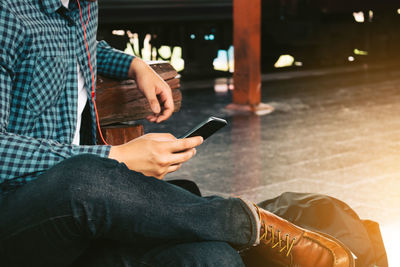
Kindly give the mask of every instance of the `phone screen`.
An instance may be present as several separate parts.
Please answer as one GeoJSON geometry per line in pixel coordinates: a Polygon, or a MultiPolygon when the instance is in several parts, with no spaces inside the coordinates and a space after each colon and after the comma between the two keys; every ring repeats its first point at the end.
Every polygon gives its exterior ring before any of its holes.
{"type": "Polygon", "coordinates": [[[219,118],[215,117],[211,117],[206,120],[202,122],[180,137],[181,138],[185,138],[197,136],[202,136],[204,140],[226,125],[228,125],[227,124],[226,120],[219,118]]]}

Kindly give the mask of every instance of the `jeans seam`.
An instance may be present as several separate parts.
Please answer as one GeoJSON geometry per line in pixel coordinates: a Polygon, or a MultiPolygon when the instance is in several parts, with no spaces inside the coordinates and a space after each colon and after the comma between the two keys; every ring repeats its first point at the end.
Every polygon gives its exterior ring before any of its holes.
{"type": "Polygon", "coordinates": [[[59,215],[61,216],[51,217],[46,219],[39,222],[35,224],[32,224],[28,226],[21,228],[18,230],[6,236],[0,240],[1,241],[3,241],[23,232],[28,229],[39,226],[40,225],[46,222],[56,219],[71,217],[75,218],[74,217],[73,215],[59,215]]]}
{"type": "Polygon", "coordinates": [[[153,267],[154,266],[140,260],[138,262],[143,266],[149,267],[153,267]]]}

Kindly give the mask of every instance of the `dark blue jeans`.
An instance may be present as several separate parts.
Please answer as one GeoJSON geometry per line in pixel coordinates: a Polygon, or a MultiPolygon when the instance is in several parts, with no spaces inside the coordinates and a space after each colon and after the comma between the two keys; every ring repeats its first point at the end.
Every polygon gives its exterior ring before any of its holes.
{"type": "Polygon", "coordinates": [[[240,256],[232,246],[238,248],[252,245],[256,238],[256,222],[249,208],[242,200],[235,198],[226,199],[219,197],[200,197],[169,183],[131,171],[124,165],[112,160],[89,155],[81,155],[64,161],[52,168],[36,180],[14,191],[2,196],[0,203],[0,266],[14,267],[37,266],[85,266],[108,267],[131,266],[244,266],[240,256]]]}

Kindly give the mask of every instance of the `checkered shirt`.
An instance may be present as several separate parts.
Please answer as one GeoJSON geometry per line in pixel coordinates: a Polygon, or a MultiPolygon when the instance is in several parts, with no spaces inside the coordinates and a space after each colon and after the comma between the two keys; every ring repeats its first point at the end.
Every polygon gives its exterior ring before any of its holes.
{"type": "MultiPolygon", "coordinates": [[[[69,9],[64,8],[60,0],[0,0],[0,192],[5,192],[27,183],[56,164],[72,156],[85,153],[95,154],[104,157],[108,157],[110,146],[77,146],[72,144],[76,126],[78,93],[77,86],[77,61],[83,74],[88,95],[91,96],[92,83],[79,10],[76,0],[71,0],[69,9]]],[[[90,2],[86,0],[80,0],[84,21],[88,18],[88,4],[90,3],[91,15],[86,30],[93,68],[103,75],[119,79],[127,78],[129,68],[133,57],[111,48],[104,42],[96,42],[97,22],[97,2],[90,2]]],[[[92,127],[93,143],[95,143],[96,130],[95,125],[96,121],[92,102],[90,101],[93,125],[92,127]]]]}

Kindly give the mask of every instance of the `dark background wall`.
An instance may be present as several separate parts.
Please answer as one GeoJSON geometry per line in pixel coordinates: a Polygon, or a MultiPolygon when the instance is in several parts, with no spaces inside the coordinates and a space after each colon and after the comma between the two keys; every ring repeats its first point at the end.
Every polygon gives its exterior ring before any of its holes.
{"type": "MultiPolygon", "coordinates": [[[[358,64],[396,64],[400,56],[399,48],[400,40],[399,28],[400,24],[399,4],[392,0],[379,1],[375,0],[337,0],[333,1],[323,0],[263,0],[262,17],[262,67],[264,72],[276,71],[274,64],[281,54],[289,54],[302,63],[302,68],[313,68],[343,66],[358,64]],[[356,23],[352,13],[362,11],[365,15],[365,23],[356,23]],[[368,52],[368,55],[354,55],[354,49],[368,52]],[[348,60],[349,56],[355,58],[354,63],[348,60]],[[369,18],[369,11],[373,11],[373,17],[369,18]]],[[[120,49],[125,49],[129,37],[112,35],[112,30],[119,29],[129,30],[138,34],[142,41],[146,34],[152,34],[151,45],[157,47],[164,45],[182,47],[185,64],[184,76],[222,75],[213,70],[212,63],[219,49],[227,50],[232,44],[232,1],[228,0],[141,0],[102,0],[100,3],[99,36],[120,49]],[[213,33],[214,40],[206,40],[202,37],[213,33]],[[192,34],[200,38],[191,39],[192,34]]]]}

